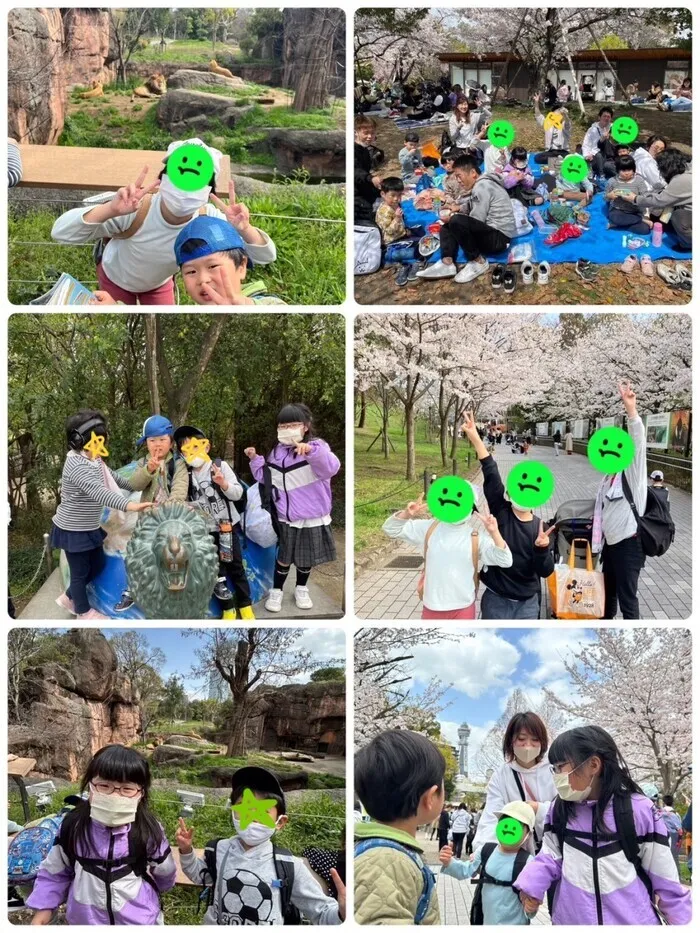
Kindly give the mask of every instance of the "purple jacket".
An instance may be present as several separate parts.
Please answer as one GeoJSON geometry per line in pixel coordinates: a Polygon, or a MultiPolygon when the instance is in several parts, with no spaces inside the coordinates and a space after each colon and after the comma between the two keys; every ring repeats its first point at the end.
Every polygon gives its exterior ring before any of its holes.
{"type": "Polygon", "coordinates": [[[514,187],[519,183],[522,183],[523,187],[529,189],[533,188],[534,184],[534,177],[529,168],[525,170],[525,176],[522,180],[518,179],[516,174],[519,170],[509,161],[503,169],[502,172],[504,187],[508,190],[514,187]]]}
{"type": "Polygon", "coordinates": [[[66,921],[70,925],[151,925],[162,922],[159,893],[169,890],[175,885],[176,867],[165,833],[162,829],[162,837],[148,862],[148,872],[153,884],[134,873],[133,868],[124,862],[109,869],[104,865],[81,864],[81,856],[90,859],[126,860],[129,855],[129,835],[131,824],[111,829],[93,819],[90,830],[91,844],[88,851],[80,853],[73,866],[60,843],[60,833],[46,859],[42,863],[32,892],[25,904],[35,910],[54,909],[66,902],[66,921]]]}
{"type": "MultiPolygon", "coordinates": [[[[542,902],[552,882],[559,882],[554,898],[552,921],[554,925],[659,925],[659,920],[653,908],[645,886],[616,841],[592,838],[594,801],[577,803],[566,829],[583,834],[577,838],[565,840],[563,859],[557,836],[552,830],[553,803],[548,812],[542,850],[523,870],[513,887],[542,902]]],[[[634,794],[631,799],[642,867],[650,878],[661,913],[671,925],[689,924],[691,918],[691,891],[680,883],[669,844],[666,826],[651,801],[642,795],[634,794]]],[[[611,833],[616,830],[612,800],[605,809],[605,822],[611,833]]]]}
{"type": "Polygon", "coordinates": [[[272,483],[276,493],[276,502],[279,519],[285,522],[324,517],[330,513],[332,501],[330,479],[340,470],[340,462],[325,441],[317,438],[310,441],[311,451],[306,457],[297,456],[294,447],[277,444],[266,459],[260,454],[250,461],[251,471],[257,482],[263,483],[263,469],[266,462],[270,466],[272,483]]]}

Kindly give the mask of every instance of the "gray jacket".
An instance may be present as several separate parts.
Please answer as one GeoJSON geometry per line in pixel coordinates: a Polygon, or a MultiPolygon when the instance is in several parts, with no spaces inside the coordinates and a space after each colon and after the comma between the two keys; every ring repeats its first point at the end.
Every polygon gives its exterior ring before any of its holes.
{"type": "Polygon", "coordinates": [[[496,173],[485,173],[478,178],[468,195],[460,205],[460,212],[467,214],[502,232],[507,238],[512,239],[516,233],[516,227],[511,200],[504,186],[502,176],[496,173]]]}
{"type": "Polygon", "coordinates": [[[635,202],[640,208],[649,208],[656,213],[658,213],[670,208],[679,208],[692,209],[692,174],[687,168],[684,173],[674,176],[663,190],[655,190],[639,196],[635,202]]]}

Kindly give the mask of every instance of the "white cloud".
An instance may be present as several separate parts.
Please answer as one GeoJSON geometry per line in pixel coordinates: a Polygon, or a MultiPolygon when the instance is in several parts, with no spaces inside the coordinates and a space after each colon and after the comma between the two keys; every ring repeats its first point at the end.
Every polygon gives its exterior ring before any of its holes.
{"type": "Polygon", "coordinates": [[[345,634],[342,628],[326,629],[307,628],[294,645],[300,650],[309,651],[315,660],[321,660],[333,658],[346,658],[346,641],[345,634]]]}
{"type": "Polygon", "coordinates": [[[412,671],[415,678],[426,684],[434,675],[445,683],[452,683],[454,690],[473,698],[478,698],[492,688],[508,686],[522,656],[517,648],[493,631],[480,630],[472,637],[465,637],[459,641],[418,647],[412,671]]]}
{"type": "Polygon", "coordinates": [[[543,683],[550,680],[568,677],[565,666],[565,661],[572,662],[574,652],[579,652],[582,645],[595,639],[594,633],[589,629],[542,628],[534,630],[521,638],[518,643],[526,651],[535,655],[539,662],[536,668],[527,674],[530,680],[537,683],[543,683]]]}

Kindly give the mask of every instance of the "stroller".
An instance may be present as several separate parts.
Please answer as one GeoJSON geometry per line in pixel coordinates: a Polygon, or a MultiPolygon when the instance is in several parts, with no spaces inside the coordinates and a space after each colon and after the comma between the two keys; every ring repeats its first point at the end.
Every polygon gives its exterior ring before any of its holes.
{"type": "MultiPolygon", "coordinates": [[[[553,538],[553,555],[554,563],[568,563],[572,546],[575,548],[574,567],[584,569],[586,565],[586,550],[583,542],[592,543],[592,533],[595,499],[574,499],[561,504],[552,521],[545,524],[548,529],[554,524],[558,526],[553,538]]],[[[545,607],[544,618],[557,618],[550,601],[548,587],[544,586],[545,607]]],[[[598,555],[593,554],[593,567],[597,570],[598,555]]]]}

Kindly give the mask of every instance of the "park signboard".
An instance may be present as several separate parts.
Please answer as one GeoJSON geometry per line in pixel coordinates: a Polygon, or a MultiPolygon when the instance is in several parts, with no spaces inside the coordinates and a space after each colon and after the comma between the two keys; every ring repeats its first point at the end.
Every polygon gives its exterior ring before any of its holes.
{"type": "Polygon", "coordinates": [[[683,409],[671,412],[670,421],[669,441],[668,448],[676,453],[685,454],[689,446],[690,436],[690,410],[683,409]]]}
{"type": "Polygon", "coordinates": [[[572,431],[573,437],[576,439],[581,439],[586,440],[588,437],[589,421],[586,419],[578,419],[573,422],[572,431]]]}
{"type": "Polygon", "coordinates": [[[597,428],[600,428],[610,426],[616,426],[616,419],[615,415],[610,417],[600,418],[596,419],[597,428]]]}
{"type": "Polygon", "coordinates": [[[537,422],[536,425],[536,435],[539,437],[544,437],[548,436],[548,422],[537,422]]]}
{"type": "Polygon", "coordinates": [[[670,411],[663,413],[656,413],[647,415],[645,420],[646,430],[646,446],[649,448],[662,449],[667,449],[669,446],[670,411]]]}
{"type": "Polygon", "coordinates": [[[552,437],[558,430],[562,437],[566,434],[566,421],[554,421],[551,426],[552,430],[552,437]]]}

